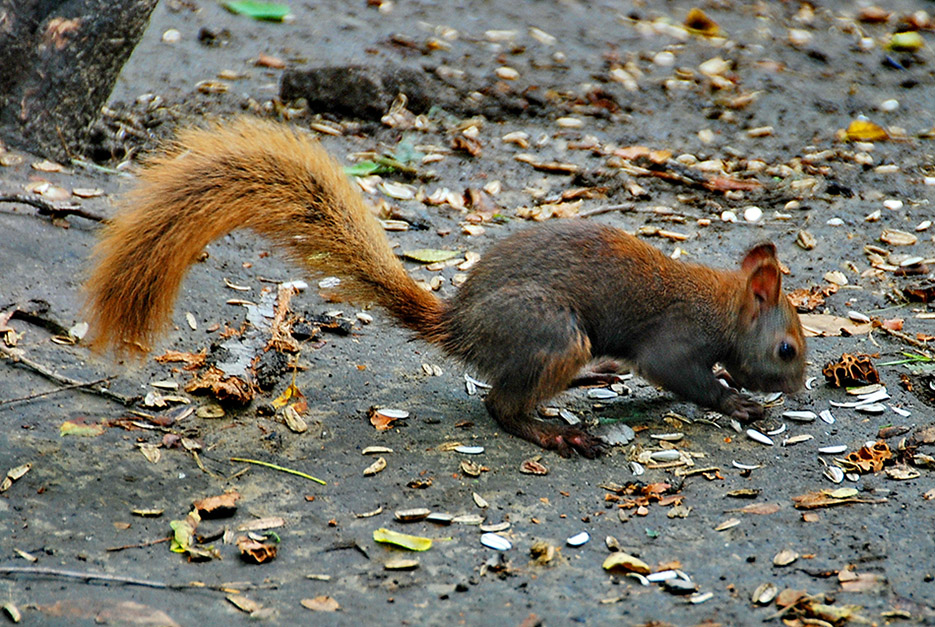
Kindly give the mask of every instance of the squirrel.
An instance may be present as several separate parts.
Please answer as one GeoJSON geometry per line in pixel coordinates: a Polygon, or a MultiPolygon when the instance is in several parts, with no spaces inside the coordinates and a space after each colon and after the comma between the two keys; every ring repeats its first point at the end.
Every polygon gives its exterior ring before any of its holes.
{"type": "Polygon", "coordinates": [[[248,228],[275,241],[311,273],[339,276],[341,295],[351,301],[376,303],[418,337],[481,373],[491,385],[485,406],[502,430],[568,457],[576,453],[591,458],[603,452],[604,442],[581,427],[542,422],[532,415],[538,404],[565,390],[588,363],[603,357],[628,363],[645,378],[687,400],[747,423],[764,416],[763,405],[719,380],[712,368],[720,363],[734,385],[754,390],[794,392],[803,384],[806,348],[800,320],[781,288],[781,273],[774,244],[762,242],[744,255],[739,271],[722,271],[678,261],[621,230],[580,220],[565,220],[518,231],[489,249],[453,296],[444,300],[418,286],[392,251],[383,228],[336,161],[315,140],[281,124],[243,117],[181,132],[165,152],[150,159],[94,250],[94,267],[86,286],[93,348],[142,354],[168,323],[184,275],[210,242],[238,228],[248,228]]]}

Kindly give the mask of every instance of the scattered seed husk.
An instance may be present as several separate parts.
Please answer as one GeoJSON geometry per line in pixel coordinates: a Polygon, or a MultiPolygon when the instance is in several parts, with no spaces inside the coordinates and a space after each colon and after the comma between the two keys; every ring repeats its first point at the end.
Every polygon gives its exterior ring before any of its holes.
{"type": "Polygon", "coordinates": [[[676,570],[668,569],[667,570],[659,571],[646,575],[646,579],[651,583],[658,583],[673,579],[678,578],[679,574],[676,570]]]}
{"type": "Polygon", "coordinates": [[[387,463],[385,458],[381,456],[377,459],[363,471],[363,476],[372,476],[377,474],[383,471],[387,467],[387,463]]]}
{"type": "Polygon", "coordinates": [[[779,426],[773,429],[766,432],[766,435],[770,436],[770,437],[782,434],[786,431],[787,427],[786,423],[781,423],[779,426]]]}
{"type": "Polygon", "coordinates": [[[636,573],[645,576],[651,572],[650,567],[644,562],[638,558],[623,552],[618,551],[613,553],[605,559],[602,565],[603,569],[611,572],[636,573]]]}
{"type": "Polygon", "coordinates": [[[844,481],[844,473],[842,469],[836,466],[827,466],[823,472],[824,476],[834,483],[839,484],[844,481]]]}
{"type": "Polygon", "coordinates": [[[680,451],[673,449],[666,449],[668,450],[654,451],[649,455],[650,460],[654,462],[669,462],[678,461],[681,457],[680,451]]]}
{"type": "Polygon", "coordinates": [[[425,508],[410,508],[412,509],[398,510],[394,513],[394,517],[397,521],[404,522],[415,522],[423,520],[431,513],[429,509],[425,508]]]}
{"type": "Polygon", "coordinates": [[[207,419],[221,418],[225,416],[225,411],[221,405],[212,403],[212,404],[205,405],[198,407],[195,411],[196,416],[200,418],[207,419]]]}
{"type": "Polygon", "coordinates": [[[479,477],[485,468],[479,464],[470,460],[462,460],[459,465],[462,472],[466,475],[472,477],[479,477]]]}
{"type": "Polygon", "coordinates": [[[454,448],[454,451],[462,454],[471,455],[478,455],[484,453],[485,450],[483,446],[471,446],[461,445],[454,448]]]}
{"type": "Polygon", "coordinates": [[[764,434],[754,429],[750,428],[745,432],[748,437],[753,440],[759,443],[769,446],[773,446],[774,442],[771,438],[764,434]]]}
{"type": "Polygon", "coordinates": [[[581,546],[586,543],[590,540],[590,536],[588,532],[584,531],[570,537],[566,539],[566,543],[570,546],[574,547],[581,546]]]}
{"type": "Polygon", "coordinates": [[[805,410],[791,410],[783,412],[782,417],[798,422],[811,422],[818,418],[817,414],[811,411],[805,410]]]}
{"type": "Polygon", "coordinates": [[[484,509],[489,507],[489,503],[482,496],[473,491],[472,496],[474,502],[477,507],[484,509]]]}
{"type": "Polygon", "coordinates": [[[452,523],[456,524],[473,525],[479,525],[483,523],[485,519],[484,517],[478,514],[465,514],[463,515],[456,516],[452,519],[452,523]]]}
{"type": "Polygon", "coordinates": [[[384,569],[389,571],[412,570],[417,569],[420,565],[419,560],[415,559],[398,557],[389,559],[388,561],[384,563],[384,569]]]}
{"type": "Polygon", "coordinates": [[[918,242],[918,237],[914,234],[899,230],[893,229],[884,229],[880,237],[880,240],[894,246],[906,246],[913,245],[918,242]]]}
{"type": "Polygon", "coordinates": [[[479,526],[479,530],[483,532],[495,533],[502,532],[507,530],[511,527],[511,523],[507,521],[503,521],[503,522],[491,524],[483,524],[479,526]]]}
{"type": "Polygon", "coordinates": [[[851,387],[846,388],[846,394],[854,396],[863,396],[877,393],[881,390],[885,389],[884,385],[879,383],[867,385],[851,387]]]}
{"type": "Polygon", "coordinates": [[[848,449],[846,445],[840,444],[842,445],[832,445],[821,447],[817,450],[821,454],[839,454],[844,452],[848,449]]]}
{"type": "Polygon", "coordinates": [[[779,593],[779,589],[774,583],[765,583],[759,585],[752,594],[751,599],[752,602],[757,605],[768,605],[774,600],[779,593]]]}
{"type": "Polygon", "coordinates": [[[773,559],[773,564],[779,567],[786,566],[796,561],[799,557],[798,553],[790,549],[784,549],[775,555],[773,559]]]}
{"type": "Polygon", "coordinates": [[[606,400],[618,397],[619,395],[618,393],[608,388],[595,388],[589,390],[587,394],[588,398],[593,399],[602,400],[606,400]]]}
{"type": "Polygon", "coordinates": [[[361,452],[362,455],[385,454],[394,453],[393,449],[383,446],[369,446],[364,448],[361,452]]]}
{"type": "Polygon", "coordinates": [[[714,597],[714,593],[709,591],[707,592],[694,594],[689,597],[689,602],[693,604],[700,604],[705,602],[714,597]]]}
{"type": "Polygon", "coordinates": [[[605,545],[609,550],[613,552],[622,550],[619,540],[613,536],[609,535],[605,537],[605,545]]]}
{"type": "Polygon", "coordinates": [[[740,519],[735,518],[731,518],[722,522],[713,529],[718,532],[722,532],[737,526],[741,523],[740,519]]]}
{"type": "Polygon", "coordinates": [[[636,435],[632,428],[625,424],[619,422],[608,425],[602,429],[598,435],[603,441],[612,446],[622,446],[627,444],[635,439],[636,435]]]}
{"type": "Polygon", "coordinates": [[[654,434],[650,434],[650,438],[662,441],[673,442],[681,441],[684,437],[684,433],[678,432],[672,432],[670,433],[654,434]]]}
{"type": "Polygon", "coordinates": [[[849,282],[847,278],[843,272],[835,270],[836,271],[830,271],[825,274],[823,278],[827,281],[836,285],[842,286],[848,284],[849,282]]]}
{"type": "Polygon", "coordinates": [[[377,516],[383,512],[383,508],[384,507],[380,506],[373,510],[366,512],[360,513],[356,513],[353,515],[357,518],[367,518],[377,516]]]}
{"type": "Polygon", "coordinates": [[[545,465],[540,462],[541,456],[536,456],[536,457],[524,460],[520,466],[520,472],[524,474],[540,475],[540,476],[548,474],[549,470],[545,465]]]}
{"type": "Polygon", "coordinates": [[[756,464],[746,464],[736,461],[732,461],[732,466],[740,470],[745,471],[750,471],[758,469],[762,467],[762,465],[756,464]]]}
{"type": "Polygon", "coordinates": [[[283,410],[283,419],[286,426],[294,433],[305,433],[308,429],[307,422],[303,419],[296,409],[294,405],[288,405],[283,410]]]}
{"type": "Polygon", "coordinates": [[[439,512],[432,512],[425,518],[426,522],[431,522],[437,524],[446,525],[450,525],[455,517],[447,513],[439,512]]]}
{"type": "Polygon", "coordinates": [[[799,434],[801,435],[792,436],[782,441],[782,446],[790,446],[812,440],[814,436],[810,434],[799,434]]]}
{"type": "Polygon", "coordinates": [[[855,410],[862,413],[871,414],[883,414],[886,410],[886,406],[882,404],[878,403],[870,403],[855,407],[855,410]]]}
{"type": "Polygon", "coordinates": [[[921,474],[916,470],[904,465],[897,465],[897,466],[886,468],[885,471],[888,478],[895,480],[906,480],[918,478],[921,474]]]}
{"type": "Polygon", "coordinates": [[[725,495],[732,498],[737,498],[752,499],[758,497],[761,493],[761,489],[757,488],[747,488],[745,489],[739,489],[730,491],[725,495]]]}
{"type": "Polygon", "coordinates": [[[512,543],[506,538],[498,534],[492,533],[485,533],[481,535],[480,541],[483,545],[489,548],[499,551],[506,551],[512,549],[512,543]]]}

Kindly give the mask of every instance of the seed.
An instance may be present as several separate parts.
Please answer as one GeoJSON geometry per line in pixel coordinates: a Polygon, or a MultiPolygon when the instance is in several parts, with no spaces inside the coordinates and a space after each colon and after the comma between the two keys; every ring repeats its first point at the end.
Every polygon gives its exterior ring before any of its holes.
{"type": "Polygon", "coordinates": [[[570,546],[575,547],[580,546],[586,543],[590,540],[590,536],[587,531],[583,531],[570,537],[566,539],[566,543],[570,546]]]}
{"type": "Polygon", "coordinates": [[[506,551],[512,548],[512,543],[504,537],[494,533],[483,533],[480,540],[483,545],[489,548],[500,551],[506,551]]]}
{"type": "Polygon", "coordinates": [[[762,444],[769,446],[773,446],[774,444],[773,440],[764,434],[756,430],[751,428],[746,430],[746,435],[751,439],[762,444]]]}

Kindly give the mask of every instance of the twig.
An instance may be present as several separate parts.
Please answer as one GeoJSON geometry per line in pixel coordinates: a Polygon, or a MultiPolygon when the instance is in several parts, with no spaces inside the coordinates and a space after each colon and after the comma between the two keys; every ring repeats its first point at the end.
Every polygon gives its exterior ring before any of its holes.
{"type": "Polygon", "coordinates": [[[0,202],[18,203],[32,206],[38,209],[39,215],[46,215],[57,217],[68,215],[73,215],[93,221],[105,223],[108,222],[107,218],[98,215],[87,211],[75,205],[58,206],[38,197],[25,194],[2,194],[0,197],[0,202]]]}
{"type": "MultiPolygon", "coordinates": [[[[205,585],[197,583],[184,583],[174,584],[153,580],[84,572],[41,567],[0,566],[0,575],[24,575],[56,577],[81,580],[87,583],[95,581],[130,585],[160,589],[181,590],[197,590],[206,589],[223,592],[230,592],[230,584],[210,585],[205,585]]],[[[279,585],[274,583],[255,584],[251,582],[240,582],[236,584],[242,589],[275,589],[279,585]]]]}
{"type": "Polygon", "coordinates": [[[132,174],[127,172],[78,159],[71,159],[71,164],[77,166],[108,174],[120,176],[128,178],[133,178],[132,174]]]}
{"type": "Polygon", "coordinates": [[[633,203],[621,203],[623,204],[610,205],[599,207],[581,212],[576,216],[579,218],[587,218],[589,217],[617,211],[631,211],[635,208],[633,203]]]}
{"type": "Polygon", "coordinates": [[[24,356],[15,353],[0,342],[0,352],[15,363],[19,363],[39,374],[61,385],[70,386],[85,392],[100,395],[128,406],[135,402],[136,397],[129,397],[113,392],[106,388],[87,387],[94,383],[81,382],[55,373],[47,367],[24,356]]]}
{"type": "Polygon", "coordinates": [[[115,552],[124,550],[128,549],[139,548],[143,548],[166,542],[171,540],[171,537],[166,537],[155,540],[147,542],[135,544],[112,547],[107,548],[106,551],[111,552],[115,552]]]}
{"type": "Polygon", "coordinates": [[[291,469],[270,463],[252,459],[232,457],[230,460],[236,462],[249,463],[269,468],[290,474],[296,475],[313,481],[323,485],[328,485],[325,481],[321,480],[303,472],[291,469]]]}
{"type": "Polygon", "coordinates": [[[105,383],[115,378],[115,376],[109,376],[97,380],[84,383],[80,382],[73,384],[66,385],[57,389],[10,399],[0,400],[0,406],[20,402],[31,400],[58,393],[72,389],[76,389],[105,383]]]}
{"type": "Polygon", "coordinates": [[[112,575],[65,570],[41,567],[28,567],[0,566],[0,573],[7,575],[20,574],[50,576],[84,580],[86,582],[99,581],[163,589],[176,589],[192,587],[189,584],[168,584],[163,582],[147,579],[139,579],[112,575]]]}
{"type": "Polygon", "coordinates": [[[888,334],[901,340],[902,341],[922,350],[928,349],[929,345],[925,342],[920,341],[902,332],[884,327],[880,327],[888,334]]]}

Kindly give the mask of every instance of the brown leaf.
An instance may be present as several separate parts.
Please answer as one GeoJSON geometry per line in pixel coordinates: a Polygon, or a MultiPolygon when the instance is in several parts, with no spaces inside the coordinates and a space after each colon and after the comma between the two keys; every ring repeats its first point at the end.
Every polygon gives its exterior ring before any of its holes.
{"type": "Polygon", "coordinates": [[[824,314],[799,314],[806,337],[827,337],[844,335],[849,336],[867,333],[872,329],[872,323],[856,323],[847,318],[824,314]]]}
{"type": "Polygon", "coordinates": [[[765,515],[773,514],[779,511],[782,507],[777,503],[754,503],[735,510],[729,510],[748,514],[765,515]]]}
{"type": "Polygon", "coordinates": [[[249,538],[245,536],[240,536],[235,543],[240,551],[241,558],[248,563],[260,564],[275,558],[277,553],[277,545],[270,543],[260,542],[249,538]]]}
{"type": "Polygon", "coordinates": [[[200,516],[205,519],[230,517],[234,515],[237,509],[236,503],[242,496],[235,490],[231,490],[220,495],[208,497],[197,500],[193,503],[193,507],[198,510],[200,516]]]}

